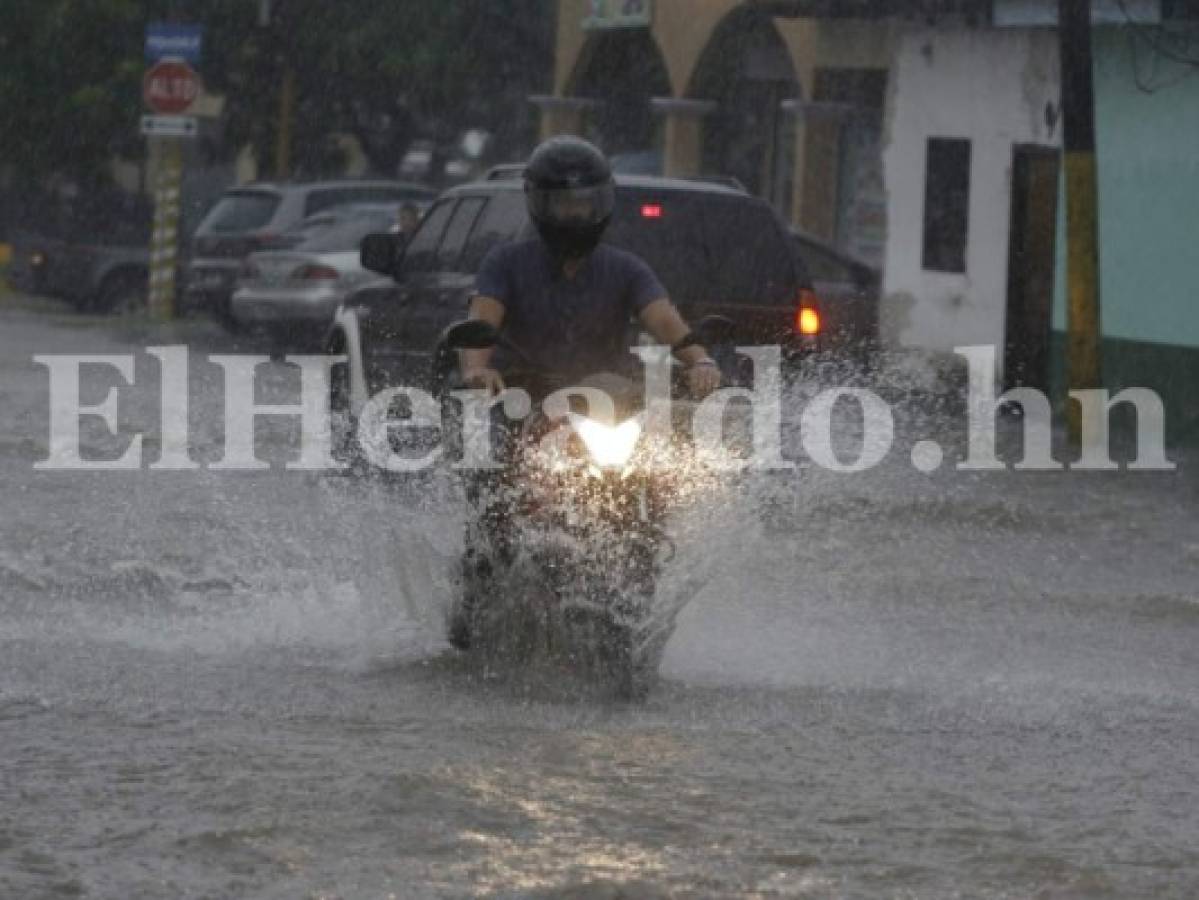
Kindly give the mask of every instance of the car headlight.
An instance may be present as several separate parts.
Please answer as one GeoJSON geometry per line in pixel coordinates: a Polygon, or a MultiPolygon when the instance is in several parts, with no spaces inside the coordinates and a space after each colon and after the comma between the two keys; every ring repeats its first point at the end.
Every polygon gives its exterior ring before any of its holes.
{"type": "Polygon", "coordinates": [[[631,458],[642,430],[641,423],[634,417],[616,426],[609,426],[580,415],[571,415],[571,423],[575,431],[581,438],[594,464],[600,468],[620,468],[626,465],[631,458]]]}

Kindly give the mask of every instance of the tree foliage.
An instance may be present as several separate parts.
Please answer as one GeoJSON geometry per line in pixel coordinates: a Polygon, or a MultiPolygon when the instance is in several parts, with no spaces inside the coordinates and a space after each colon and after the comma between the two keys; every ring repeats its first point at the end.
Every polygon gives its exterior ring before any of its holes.
{"type": "Polygon", "coordinates": [[[126,111],[140,106],[141,39],[137,29],[137,4],[126,0],[99,0],[83,5],[64,0],[12,0],[6,4],[0,36],[0,134],[4,134],[3,161],[18,172],[39,175],[59,171],[78,176],[95,175],[109,156],[129,149],[130,135],[124,125],[126,111]]]}
{"type": "Polygon", "coordinates": [[[249,143],[269,169],[279,112],[279,87],[285,66],[296,73],[293,150],[296,171],[316,174],[329,166],[330,135],[355,134],[377,173],[392,174],[411,141],[419,137],[444,143],[468,127],[484,128],[496,134],[501,147],[518,143],[531,118],[525,97],[548,86],[553,35],[552,0],[273,0],[269,25],[259,25],[257,0],[7,0],[0,40],[0,134],[5,135],[1,164],[22,178],[61,174],[80,182],[100,177],[114,154],[136,159],[143,149],[136,125],[141,112],[144,29],[149,22],[174,20],[204,25],[204,58],[199,68],[209,90],[226,96],[223,151],[230,155],[249,143]]]}

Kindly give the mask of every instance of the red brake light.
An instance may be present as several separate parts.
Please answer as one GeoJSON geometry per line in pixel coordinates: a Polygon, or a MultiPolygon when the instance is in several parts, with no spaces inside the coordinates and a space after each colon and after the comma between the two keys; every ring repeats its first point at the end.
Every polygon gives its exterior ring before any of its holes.
{"type": "Polygon", "coordinates": [[[293,273],[293,278],[300,280],[334,280],[339,278],[339,272],[331,267],[322,265],[310,264],[301,267],[293,273]]]}
{"type": "Polygon", "coordinates": [[[649,219],[658,219],[662,217],[663,213],[663,207],[659,204],[643,204],[641,208],[641,217],[649,219]]]}
{"type": "Polygon", "coordinates": [[[821,321],[818,306],[818,299],[814,292],[808,289],[802,289],[799,295],[799,307],[796,318],[796,330],[801,336],[810,337],[819,335],[821,328],[821,321]]]}

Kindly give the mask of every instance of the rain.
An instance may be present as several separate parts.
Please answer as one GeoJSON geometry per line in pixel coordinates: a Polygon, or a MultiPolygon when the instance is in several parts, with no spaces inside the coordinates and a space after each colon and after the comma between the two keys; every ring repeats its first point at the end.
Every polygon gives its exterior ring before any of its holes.
{"type": "Polygon", "coordinates": [[[15,0],[0,28],[0,898],[527,898],[1185,898],[1199,893],[1199,314],[1195,309],[1199,19],[1186,2],[1044,0],[446,0],[434,3],[289,0],[15,0]]]}

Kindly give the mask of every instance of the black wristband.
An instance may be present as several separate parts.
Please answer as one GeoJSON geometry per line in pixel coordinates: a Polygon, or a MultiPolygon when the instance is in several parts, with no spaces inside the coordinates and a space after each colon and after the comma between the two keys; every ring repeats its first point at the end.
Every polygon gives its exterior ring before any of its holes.
{"type": "Polygon", "coordinates": [[[691,346],[696,346],[701,344],[699,337],[692,331],[682,339],[671,346],[671,353],[677,353],[691,346]]]}

